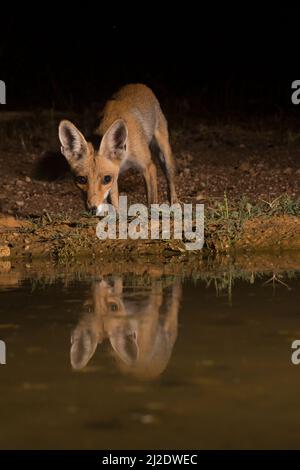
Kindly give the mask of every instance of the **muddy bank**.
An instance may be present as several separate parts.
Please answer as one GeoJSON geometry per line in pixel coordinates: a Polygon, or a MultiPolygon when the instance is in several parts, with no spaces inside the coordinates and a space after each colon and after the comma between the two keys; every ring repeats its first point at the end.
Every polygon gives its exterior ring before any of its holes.
{"type": "MultiPolygon", "coordinates": [[[[19,220],[12,217],[0,217],[0,259],[25,259],[40,258],[63,262],[69,261],[78,257],[88,256],[102,260],[121,260],[154,259],[163,262],[169,262],[169,258],[176,258],[181,260],[200,259],[208,254],[217,253],[252,253],[264,251],[279,252],[283,250],[300,250],[300,220],[297,216],[284,215],[269,217],[264,216],[247,219],[233,234],[229,229],[225,221],[222,226],[206,226],[205,241],[203,250],[195,251],[187,251],[183,240],[99,240],[96,235],[97,218],[82,218],[75,222],[67,219],[53,221],[48,214],[36,220],[19,220]]],[[[297,254],[293,254],[294,258],[297,258],[297,254]]]]}
{"type": "Polygon", "coordinates": [[[266,217],[251,219],[245,222],[243,228],[240,239],[237,239],[235,246],[236,250],[242,250],[246,248],[257,250],[294,250],[300,248],[300,217],[285,215],[280,216],[266,217]]]}
{"type": "MultiPolygon", "coordinates": [[[[75,223],[66,221],[40,221],[35,223],[28,220],[17,220],[11,217],[0,217],[0,283],[15,285],[21,278],[28,277],[51,279],[57,277],[57,265],[64,279],[75,279],[83,272],[92,276],[129,272],[154,277],[165,275],[174,275],[200,277],[203,273],[218,276],[226,273],[235,276],[242,272],[246,273],[261,272],[277,273],[298,270],[300,265],[300,220],[295,216],[280,216],[270,218],[254,218],[246,221],[240,234],[237,234],[235,244],[229,245],[228,241],[219,242],[215,250],[208,249],[206,243],[203,250],[191,252],[185,250],[183,242],[178,240],[115,240],[101,241],[96,237],[95,230],[97,219],[84,219],[75,223]]],[[[211,234],[206,234],[212,241],[211,234]]]]}

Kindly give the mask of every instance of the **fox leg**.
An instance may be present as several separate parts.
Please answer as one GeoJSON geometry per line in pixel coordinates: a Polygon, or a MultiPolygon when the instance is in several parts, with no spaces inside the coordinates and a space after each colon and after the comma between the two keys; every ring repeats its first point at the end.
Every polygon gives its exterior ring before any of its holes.
{"type": "Polygon", "coordinates": [[[151,162],[148,169],[149,171],[150,179],[151,197],[150,204],[157,204],[158,202],[158,198],[157,179],[157,172],[155,164],[152,162],[151,162]]]}
{"type": "Polygon", "coordinates": [[[174,180],[175,178],[175,165],[169,141],[169,137],[166,119],[165,118],[161,111],[159,113],[157,129],[154,132],[155,138],[161,153],[161,158],[165,168],[165,172],[168,185],[168,190],[170,203],[172,204],[177,202],[177,197],[174,180]]]}
{"type": "Polygon", "coordinates": [[[145,180],[147,192],[147,199],[148,205],[155,204],[156,204],[158,200],[157,185],[157,175],[156,168],[155,164],[151,161],[147,166],[143,168],[143,175],[145,180]]]}
{"type": "Polygon", "coordinates": [[[176,280],[172,287],[171,298],[169,303],[167,312],[166,317],[164,323],[164,327],[165,331],[171,331],[177,332],[178,324],[178,314],[182,293],[182,289],[181,284],[179,280],[176,280]]]}

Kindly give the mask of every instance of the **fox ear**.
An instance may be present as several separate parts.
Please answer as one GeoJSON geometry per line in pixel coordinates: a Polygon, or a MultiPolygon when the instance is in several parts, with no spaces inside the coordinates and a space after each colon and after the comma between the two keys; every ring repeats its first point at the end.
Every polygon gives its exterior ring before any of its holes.
{"type": "Polygon", "coordinates": [[[139,350],[135,335],[126,335],[125,333],[119,332],[119,333],[111,336],[110,339],[111,344],[118,357],[127,365],[132,365],[138,360],[139,350]]]}
{"type": "Polygon", "coordinates": [[[74,331],[71,337],[71,345],[70,356],[71,364],[74,369],[80,369],[86,366],[89,361],[94,354],[96,350],[98,344],[98,340],[95,334],[88,329],[81,329],[79,328],[74,331]]]}
{"type": "Polygon", "coordinates": [[[108,153],[109,158],[114,159],[118,158],[122,158],[126,149],[127,140],[128,136],[128,130],[125,121],[122,119],[117,119],[110,127],[103,136],[100,147],[100,154],[104,153],[108,153]]]}
{"type": "Polygon", "coordinates": [[[61,144],[61,152],[66,158],[69,162],[71,166],[78,163],[87,153],[88,149],[88,145],[82,133],[78,130],[74,124],[67,120],[62,120],[59,125],[59,137],[61,144]]]}

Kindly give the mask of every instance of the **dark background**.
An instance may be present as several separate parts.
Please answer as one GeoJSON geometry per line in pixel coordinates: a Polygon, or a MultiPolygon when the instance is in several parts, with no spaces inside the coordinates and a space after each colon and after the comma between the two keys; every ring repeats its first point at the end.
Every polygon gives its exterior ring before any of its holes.
{"type": "Polygon", "coordinates": [[[47,3],[41,6],[19,6],[15,4],[1,13],[0,50],[0,79],[5,80],[7,87],[7,108],[54,107],[58,109],[74,108],[79,110],[94,103],[101,103],[116,89],[123,84],[133,82],[144,82],[152,87],[160,99],[171,102],[175,99],[187,99],[196,113],[198,109],[236,109],[267,112],[291,108],[291,82],[300,77],[300,54],[298,50],[300,23],[299,9],[294,8],[253,6],[251,3],[230,9],[211,4],[210,8],[204,10],[201,3],[189,2],[174,3],[142,1],[121,6],[116,2],[108,9],[95,2],[65,3],[47,3]]]}

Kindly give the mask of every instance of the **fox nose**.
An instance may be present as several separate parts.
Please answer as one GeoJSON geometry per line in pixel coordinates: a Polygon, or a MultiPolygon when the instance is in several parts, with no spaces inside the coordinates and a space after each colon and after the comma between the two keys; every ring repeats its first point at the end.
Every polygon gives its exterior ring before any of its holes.
{"type": "Polygon", "coordinates": [[[90,212],[93,214],[91,215],[96,215],[97,209],[97,207],[96,206],[92,206],[91,208],[90,206],[90,212]]]}

